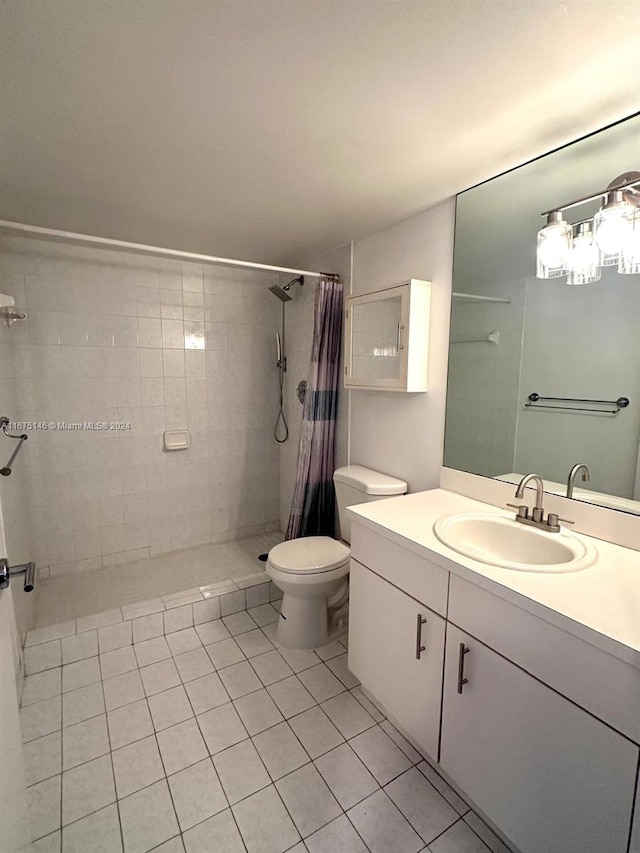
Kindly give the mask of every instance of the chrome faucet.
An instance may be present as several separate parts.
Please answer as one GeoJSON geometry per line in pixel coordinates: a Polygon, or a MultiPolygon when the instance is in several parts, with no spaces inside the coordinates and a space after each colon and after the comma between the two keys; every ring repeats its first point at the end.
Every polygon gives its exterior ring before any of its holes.
{"type": "Polygon", "coordinates": [[[528,507],[524,504],[516,505],[507,503],[507,506],[517,509],[515,521],[528,525],[537,527],[548,532],[558,533],[561,529],[559,522],[562,521],[571,524],[575,522],[560,517],[555,513],[549,513],[548,518],[544,519],[544,510],[542,505],[544,486],[542,479],[534,473],[529,473],[523,477],[516,489],[515,497],[521,500],[524,498],[524,489],[531,480],[535,481],[536,487],[536,500],[530,516],[528,507]]]}
{"type": "Polygon", "coordinates": [[[575,485],[575,480],[578,472],[582,470],[581,478],[584,483],[590,480],[590,473],[586,464],[582,463],[577,463],[572,467],[567,480],[567,486],[566,497],[572,499],[575,485]]]}

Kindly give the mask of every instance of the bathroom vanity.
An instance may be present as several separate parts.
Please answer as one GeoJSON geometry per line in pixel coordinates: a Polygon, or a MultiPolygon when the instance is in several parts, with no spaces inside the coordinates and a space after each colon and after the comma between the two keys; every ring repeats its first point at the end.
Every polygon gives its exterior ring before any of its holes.
{"type": "Polygon", "coordinates": [[[577,543],[595,551],[592,564],[578,571],[518,571],[469,558],[440,542],[432,529],[439,518],[460,513],[508,514],[498,508],[440,489],[350,508],[352,522],[349,667],[390,718],[521,853],[640,853],[640,804],[637,799],[640,740],[640,553],[575,533],[577,543]]]}

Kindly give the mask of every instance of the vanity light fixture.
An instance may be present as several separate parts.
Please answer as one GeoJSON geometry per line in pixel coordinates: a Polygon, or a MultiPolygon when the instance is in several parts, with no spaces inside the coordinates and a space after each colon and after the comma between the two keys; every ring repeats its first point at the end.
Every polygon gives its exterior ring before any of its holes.
{"type": "Polygon", "coordinates": [[[585,284],[600,279],[600,267],[617,265],[619,272],[625,274],[640,273],[640,172],[627,172],[615,178],[605,189],[543,213],[548,221],[538,233],[537,244],[537,277],[543,279],[556,278],[568,274],[567,284],[585,284]],[[592,220],[582,220],[572,227],[563,217],[564,211],[599,199],[603,199],[603,204],[592,220]]]}

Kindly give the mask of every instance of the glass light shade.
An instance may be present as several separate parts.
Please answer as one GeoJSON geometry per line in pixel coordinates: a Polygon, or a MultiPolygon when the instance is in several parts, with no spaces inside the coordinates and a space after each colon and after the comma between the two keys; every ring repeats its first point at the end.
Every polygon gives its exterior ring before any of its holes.
{"type": "Polygon", "coordinates": [[[569,268],[569,259],[572,242],[572,230],[571,225],[564,221],[560,212],[553,212],[548,215],[547,224],[538,232],[537,243],[537,278],[548,279],[563,276],[569,268]]]}
{"type": "Polygon", "coordinates": [[[635,213],[631,219],[631,228],[623,247],[620,257],[618,272],[624,274],[640,274],[640,209],[636,209],[635,213]]]}
{"type": "Polygon", "coordinates": [[[607,195],[606,202],[602,209],[595,215],[593,228],[594,234],[594,239],[599,251],[599,266],[607,266],[618,264],[620,260],[622,250],[631,233],[634,208],[625,200],[622,191],[614,191],[607,195]]]}
{"type": "Polygon", "coordinates": [[[600,280],[601,274],[598,264],[599,252],[593,241],[593,234],[590,221],[579,224],[573,238],[572,247],[569,262],[570,267],[567,280],[567,285],[581,285],[600,280]]]}

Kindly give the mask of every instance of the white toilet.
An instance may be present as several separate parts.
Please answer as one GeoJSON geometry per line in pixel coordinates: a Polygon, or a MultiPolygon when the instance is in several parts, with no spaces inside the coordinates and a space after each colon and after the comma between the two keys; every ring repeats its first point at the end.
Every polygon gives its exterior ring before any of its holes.
{"type": "Polygon", "coordinates": [[[350,552],[350,523],[346,513],[346,507],[407,493],[407,484],[403,481],[357,465],[338,468],[333,474],[340,525],[341,541],[324,536],[305,537],[286,541],[270,549],[266,566],[266,573],[283,593],[282,608],[277,630],[277,642],[287,649],[313,649],[325,644],[330,640],[329,627],[331,617],[344,608],[348,601],[348,579],[350,552]]]}

